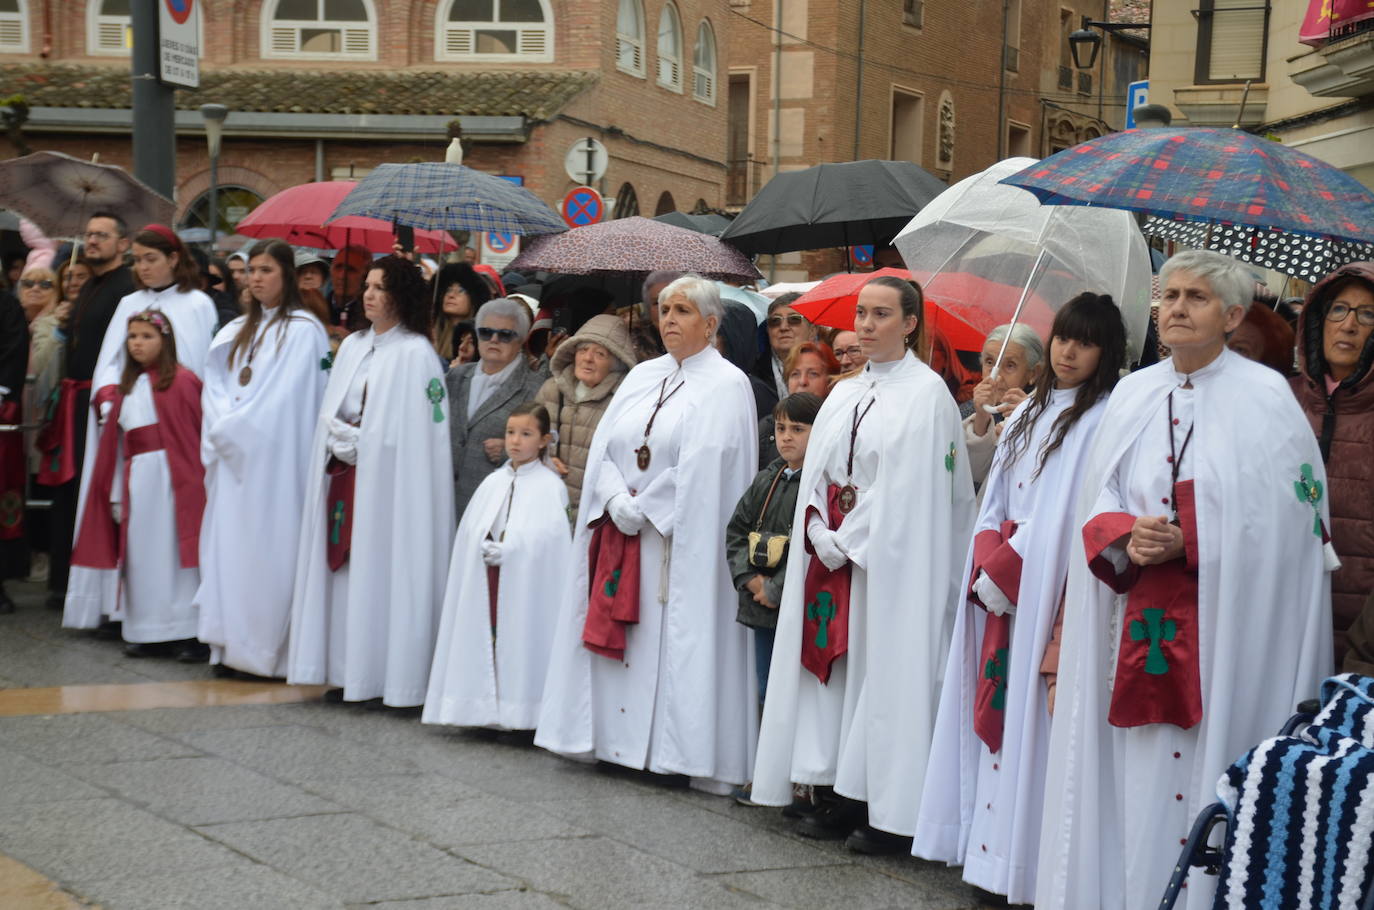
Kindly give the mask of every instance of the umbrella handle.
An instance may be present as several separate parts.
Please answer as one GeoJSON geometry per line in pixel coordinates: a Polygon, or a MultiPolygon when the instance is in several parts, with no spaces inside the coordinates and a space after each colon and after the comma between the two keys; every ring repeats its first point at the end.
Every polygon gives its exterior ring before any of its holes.
{"type": "Polygon", "coordinates": [[[1012,330],[1018,321],[1030,292],[1031,287],[1038,274],[1046,255],[1046,250],[1042,247],[1034,263],[1010,322],[994,365],[987,378],[995,382],[1000,370],[1000,366],[1011,338],[1012,330]]]}

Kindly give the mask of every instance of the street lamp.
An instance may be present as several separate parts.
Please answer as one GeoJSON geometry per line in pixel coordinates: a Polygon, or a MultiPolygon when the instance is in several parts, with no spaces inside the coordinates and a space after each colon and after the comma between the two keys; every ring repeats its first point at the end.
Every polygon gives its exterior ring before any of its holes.
{"type": "Polygon", "coordinates": [[[1094,65],[1102,43],[1102,36],[1092,29],[1099,29],[1104,32],[1112,32],[1136,29],[1149,30],[1152,23],[1121,23],[1103,22],[1091,20],[1088,16],[1084,16],[1080,28],[1069,35],[1068,40],[1075,67],[1079,69],[1091,69],[1094,65]]]}
{"type": "Polygon", "coordinates": [[[218,180],[217,169],[221,146],[223,125],[228,113],[228,108],[224,104],[208,103],[200,106],[200,112],[204,121],[210,160],[209,221],[210,250],[213,256],[216,241],[219,217],[218,202],[218,180]]]}

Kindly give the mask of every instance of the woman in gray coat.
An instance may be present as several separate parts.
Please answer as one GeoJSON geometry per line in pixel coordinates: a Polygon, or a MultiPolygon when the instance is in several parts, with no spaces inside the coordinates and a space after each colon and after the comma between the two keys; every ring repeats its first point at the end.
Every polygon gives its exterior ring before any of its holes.
{"type": "Polygon", "coordinates": [[[518,300],[499,298],[488,302],[477,312],[478,360],[452,368],[446,375],[450,412],[450,425],[456,493],[456,516],[460,518],[474,492],[483,479],[505,461],[504,440],[507,417],[520,404],[533,400],[547,376],[546,372],[531,368],[522,351],[530,326],[529,309],[518,300]]]}

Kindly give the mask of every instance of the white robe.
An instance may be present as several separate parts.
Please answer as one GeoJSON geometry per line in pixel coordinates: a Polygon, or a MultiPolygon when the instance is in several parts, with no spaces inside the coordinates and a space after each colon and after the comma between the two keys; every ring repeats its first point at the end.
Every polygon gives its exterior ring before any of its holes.
{"type": "MultiPolygon", "coordinates": [[[[999,529],[1006,519],[1018,522],[1012,544],[1022,559],[1020,584],[1011,620],[1009,661],[1006,679],[1003,739],[1000,750],[993,754],[973,730],[974,701],[983,668],[978,661],[988,614],[981,605],[963,598],[956,618],[914,845],[914,855],[964,866],[963,879],[988,891],[1008,896],[1012,903],[1031,903],[1034,899],[1050,722],[1040,667],[1060,605],[1067,574],[1082,465],[1106,406],[1105,397],[1079,418],[1036,478],[1042,447],[1054,436],[1056,419],[1074,404],[1078,389],[1054,390],[1015,460],[1008,466],[1008,441],[1013,426],[1024,420],[1028,403],[1021,404],[1007,422],[983,492],[983,501],[973,534],[999,529]]],[[[961,591],[967,591],[973,564],[973,552],[970,546],[961,591]]]]}
{"type": "MultiPolygon", "coordinates": [[[[174,286],[161,291],[139,290],[121,299],[106,331],[92,376],[91,394],[92,405],[87,414],[86,457],[83,461],[76,516],[85,515],[85,502],[101,431],[95,396],[101,389],[119,385],[127,358],[126,347],[129,317],[145,310],[160,310],[169,318],[176,342],[178,362],[203,379],[207,352],[217,324],[217,312],[211,299],[199,290],[180,292],[174,286]]],[[[66,628],[95,628],[114,610],[119,598],[119,571],[71,566],[62,623],[66,628]]]]}
{"type": "Polygon", "coordinates": [[[748,378],[709,347],[681,362],[668,355],[635,366],[618,389],[592,440],[573,546],[535,743],[565,755],[588,755],[624,766],[703,779],[699,786],[717,790],[749,780],[757,731],[757,695],[749,630],[735,622],[738,600],[724,554],[724,528],[757,467],[756,411],[748,378]],[[581,642],[587,608],[589,523],[602,515],[610,498],[620,492],[632,492],[649,520],[641,531],[640,622],[629,628],[623,662],[592,653],[581,642]],[[672,391],[680,378],[685,384],[660,409],[649,439],[652,456],[648,471],[640,471],[634,457],[661,390],[672,391]]]}
{"type": "Polygon", "coordinates": [[[536,726],[553,640],[559,600],[557,590],[568,569],[572,547],[566,509],[568,501],[566,486],[557,473],[537,460],[513,469],[509,461],[482,481],[466,509],[454,543],[439,632],[422,719],[423,723],[532,729],[536,726]],[[487,569],[480,551],[489,534],[500,542],[502,557],[498,590],[497,629],[490,631],[487,569]]]}
{"type": "Polygon", "coordinates": [[[826,685],[800,664],[805,579],[811,555],[800,545],[790,548],[751,797],[766,806],[790,803],[793,783],[832,784],[838,794],[867,802],[870,826],[909,837],[914,832],[954,610],[974,516],[974,497],[958,410],[941,378],[909,353],[901,361],[869,365],[861,374],[838,383],[823,405],[811,432],[792,540],[802,542],[808,503],[825,516],[828,484],[852,482],[858,490],[857,502],[838,530],[838,538],[852,562],[847,654],[836,660],[826,685]],[[858,426],[852,476],[847,467],[855,409],[865,408],[870,398],[876,402],[858,426]]]}
{"type": "MultiPolygon", "coordinates": [[[[121,596],[110,618],[122,621],[122,636],[126,642],[139,643],[169,642],[195,638],[197,627],[197,612],[192,602],[199,582],[199,568],[182,568],[171,475],[165,449],[135,455],[129,464],[128,487],[125,491],[123,457],[117,465],[111,500],[122,504],[127,530],[121,596]]],[[[159,423],[148,373],[138,376],[131,391],[124,399],[118,421],[120,430],[127,431],[159,423]]]]}
{"type": "Polygon", "coordinates": [[[232,365],[227,361],[233,342],[246,317],[238,317],[220,330],[212,344],[204,376],[202,448],[207,500],[200,541],[201,585],[196,597],[200,610],[199,640],[211,645],[211,662],[260,676],[279,677],[285,674],[285,653],[302,512],[310,466],[310,441],[326,381],[329,344],[322,323],[304,310],[293,313],[283,321],[273,321],[269,309],[258,327],[250,381],[245,387],[238,382],[248,351],[241,349],[232,365]]]}
{"type": "MultiPolygon", "coordinates": [[[[1054,722],[1051,735],[1036,896],[1036,907],[1144,910],[1157,904],[1197,812],[1216,800],[1216,782],[1226,767],[1260,739],[1274,734],[1301,699],[1312,697],[1333,667],[1329,575],[1314,518],[1327,519],[1325,494],[1316,509],[1294,492],[1304,464],[1325,489],[1325,473],[1316,441],[1286,382],[1275,372],[1227,350],[1192,376],[1193,391],[1175,401],[1181,436],[1191,409],[1195,434],[1180,464],[1180,477],[1193,476],[1196,501],[1199,656],[1203,719],[1188,731],[1166,723],[1118,729],[1107,722],[1125,596],[1117,597],[1088,570],[1081,535],[1075,533],[1066,600],[1054,722]]],[[[1170,482],[1167,395],[1187,380],[1168,360],[1124,378],[1111,396],[1087,464],[1076,525],[1104,512],[1163,515],[1170,482]]],[[[1197,872],[1191,875],[1178,907],[1210,907],[1216,879],[1197,872]]]]}
{"type": "Polygon", "coordinates": [[[380,698],[391,707],[413,707],[424,703],[453,531],[451,450],[442,371],[429,340],[399,325],[378,336],[372,329],[350,335],[340,347],[325,394],[313,440],[295,578],[287,676],[290,683],[340,685],[348,702],[380,698]],[[331,419],[357,420],[360,415],[350,560],[333,573],[327,563],[328,516],[327,478],[331,419]]]}

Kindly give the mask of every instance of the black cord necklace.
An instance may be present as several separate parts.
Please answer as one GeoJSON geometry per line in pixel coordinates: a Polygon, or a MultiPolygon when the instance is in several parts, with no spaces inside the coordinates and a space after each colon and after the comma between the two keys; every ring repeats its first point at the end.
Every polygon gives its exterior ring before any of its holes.
{"type": "Polygon", "coordinates": [[[663,380],[655,407],[646,425],[641,446],[635,450],[637,465],[640,471],[647,471],[651,461],[651,451],[648,444],[648,439],[659,411],[685,384],[685,380],[680,380],[671,392],[667,392],[667,383],[673,376],[667,376],[663,380]]]}

